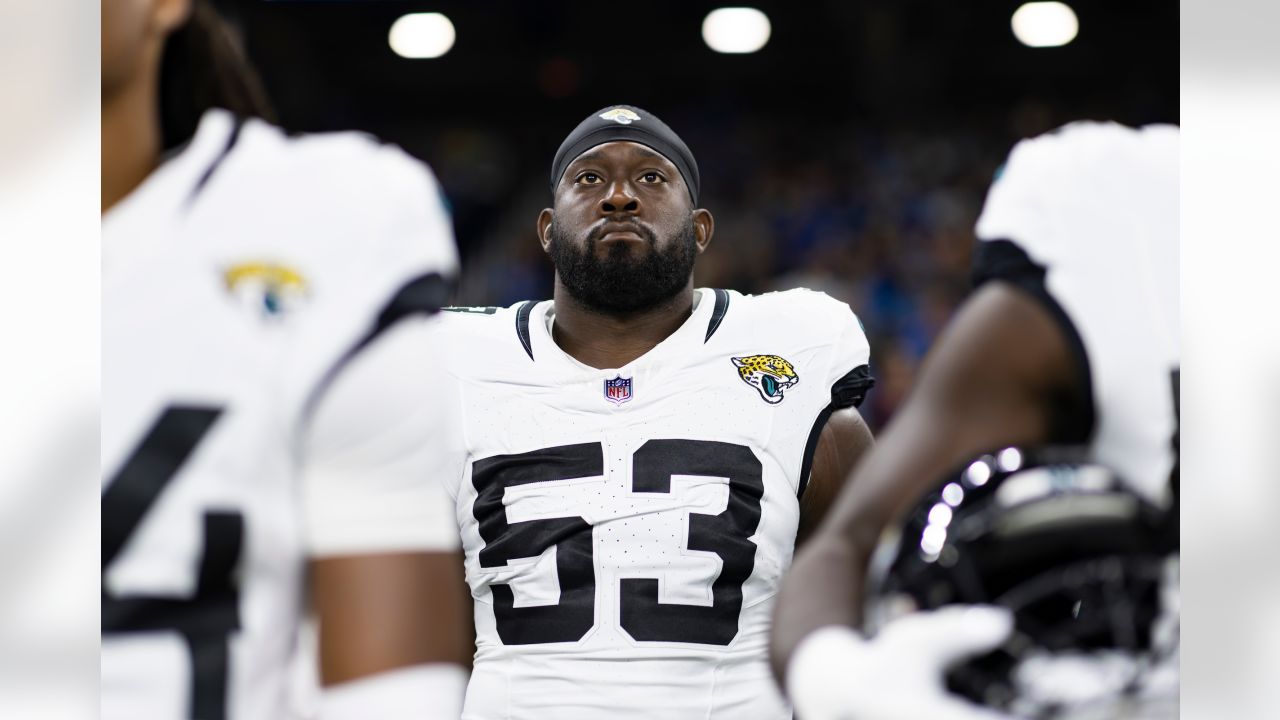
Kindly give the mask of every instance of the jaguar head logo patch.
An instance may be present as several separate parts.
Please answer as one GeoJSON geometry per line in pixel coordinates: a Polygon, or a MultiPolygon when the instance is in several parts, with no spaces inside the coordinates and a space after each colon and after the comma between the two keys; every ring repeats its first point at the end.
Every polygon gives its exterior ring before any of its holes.
{"type": "Polygon", "coordinates": [[[732,357],[731,359],[743,381],[757,390],[766,403],[777,404],[783,400],[785,390],[797,384],[799,379],[792,364],[778,355],[753,355],[741,357],[732,357]]]}
{"type": "Polygon", "coordinates": [[[642,120],[640,116],[631,110],[624,108],[615,108],[599,115],[600,119],[612,120],[620,124],[626,125],[636,121],[642,120]]]}
{"type": "Polygon", "coordinates": [[[255,311],[268,318],[282,316],[293,310],[303,302],[309,293],[309,283],[299,272],[287,266],[269,262],[244,262],[229,266],[223,272],[223,284],[228,293],[255,311]]]}

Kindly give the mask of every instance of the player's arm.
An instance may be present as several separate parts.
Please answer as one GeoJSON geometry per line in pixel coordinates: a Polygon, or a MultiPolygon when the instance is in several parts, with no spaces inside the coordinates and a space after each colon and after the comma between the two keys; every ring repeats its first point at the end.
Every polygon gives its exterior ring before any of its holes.
{"type": "Polygon", "coordinates": [[[1009,283],[988,283],[966,302],[934,347],[909,398],[845,487],[828,518],[796,558],[781,587],[772,630],[771,657],[776,675],[784,680],[794,649],[811,632],[828,625],[856,626],[860,623],[865,571],[869,557],[886,525],[902,514],[947,471],[968,458],[999,446],[1040,443],[1050,438],[1050,410],[1056,402],[1069,402],[1071,394],[1079,392],[1074,358],[1059,322],[1039,299],[1009,283]]]}
{"type": "Polygon", "coordinates": [[[810,458],[808,478],[803,478],[800,490],[800,513],[796,542],[797,548],[808,540],[824,519],[853,469],[872,444],[872,433],[857,410],[874,384],[869,365],[870,347],[861,323],[848,305],[820,295],[825,311],[829,313],[826,327],[835,329],[831,344],[832,363],[825,376],[830,388],[830,404],[817,421],[820,428],[810,458]]]}
{"type": "Polygon", "coordinates": [[[419,664],[449,663],[466,668],[471,664],[471,607],[465,592],[446,592],[448,588],[463,589],[464,577],[460,551],[383,553],[316,559],[311,566],[310,588],[315,599],[313,608],[324,626],[320,651],[321,674],[324,685],[336,685],[378,673],[419,664]],[[447,622],[452,617],[460,622],[447,622]]]}
{"type": "Polygon", "coordinates": [[[811,476],[800,499],[800,515],[796,543],[797,548],[808,540],[827,514],[856,464],[873,443],[872,434],[856,408],[848,407],[832,413],[819,435],[813,458],[811,476]]]}
{"type": "Polygon", "coordinates": [[[470,655],[472,611],[464,579],[454,503],[445,485],[461,476],[456,389],[442,372],[424,372],[425,368],[439,368],[440,348],[429,318],[400,321],[353,358],[336,377],[316,406],[308,438],[304,476],[310,565],[310,590],[319,630],[322,720],[376,717],[457,718],[460,712],[470,655]]]}

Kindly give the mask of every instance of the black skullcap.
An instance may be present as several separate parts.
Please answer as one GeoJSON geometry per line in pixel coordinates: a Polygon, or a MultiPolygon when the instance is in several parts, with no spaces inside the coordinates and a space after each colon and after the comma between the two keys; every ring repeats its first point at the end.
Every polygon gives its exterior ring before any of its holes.
{"type": "Polygon", "coordinates": [[[640,108],[628,105],[612,105],[595,112],[577,126],[562,143],[554,158],[550,180],[553,194],[568,164],[590,148],[613,141],[631,141],[647,146],[664,156],[674,164],[682,175],[695,206],[698,202],[700,179],[697,165],[691,152],[679,136],[657,117],[640,108]]]}

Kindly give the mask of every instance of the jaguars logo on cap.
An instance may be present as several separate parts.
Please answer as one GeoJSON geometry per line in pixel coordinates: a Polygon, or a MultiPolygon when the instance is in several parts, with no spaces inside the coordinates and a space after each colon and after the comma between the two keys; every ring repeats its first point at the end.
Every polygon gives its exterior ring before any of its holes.
{"type": "Polygon", "coordinates": [[[599,115],[599,117],[606,120],[612,120],[620,124],[626,125],[636,121],[642,120],[640,116],[631,110],[624,108],[615,108],[599,115]]]}
{"type": "Polygon", "coordinates": [[[784,398],[784,391],[798,383],[799,378],[790,362],[777,355],[754,355],[741,357],[731,357],[733,364],[737,367],[740,378],[749,385],[755,388],[766,403],[773,404],[780,403],[784,398]]]}

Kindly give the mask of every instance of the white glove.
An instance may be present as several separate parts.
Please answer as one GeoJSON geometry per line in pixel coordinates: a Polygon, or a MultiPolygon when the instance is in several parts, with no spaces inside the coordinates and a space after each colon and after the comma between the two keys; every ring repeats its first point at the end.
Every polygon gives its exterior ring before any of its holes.
{"type": "Polygon", "coordinates": [[[946,691],[944,677],[947,667],[961,659],[994,649],[1008,637],[1014,624],[1008,609],[986,606],[955,606],[932,611],[919,612],[894,619],[869,641],[847,626],[827,626],[812,633],[802,640],[789,663],[786,685],[799,720],[1010,720],[1007,716],[946,691]]]}

